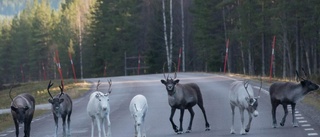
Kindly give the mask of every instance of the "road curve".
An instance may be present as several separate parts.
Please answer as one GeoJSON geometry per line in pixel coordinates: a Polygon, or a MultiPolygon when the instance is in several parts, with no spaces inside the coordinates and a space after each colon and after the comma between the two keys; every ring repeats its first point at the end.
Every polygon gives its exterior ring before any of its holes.
{"type": "MultiPolygon", "coordinates": [[[[152,137],[171,137],[175,136],[192,137],[235,137],[239,136],[240,128],[240,124],[239,111],[236,111],[235,124],[236,134],[230,134],[231,118],[231,111],[228,98],[229,92],[229,85],[236,79],[221,75],[202,73],[177,73],[181,83],[193,82],[198,84],[202,92],[204,103],[211,129],[210,131],[205,131],[205,125],[203,116],[198,106],[194,107],[195,115],[191,133],[185,133],[181,135],[175,134],[169,121],[170,109],[167,99],[167,94],[164,85],[161,84],[160,79],[164,79],[162,74],[146,75],[122,77],[111,77],[113,82],[112,87],[112,92],[110,97],[111,115],[110,113],[112,137],[130,137],[134,136],[133,120],[129,114],[129,105],[131,98],[138,94],[142,94],[147,98],[148,102],[149,110],[146,117],[146,124],[147,136],[152,137]]],[[[259,105],[259,116],[253,119],[250,132],[245,136],[252,137],[298,137],[319,136],[320,130],[319,123],[315,123],[301,112],[297,111],[296,114],[299,121],[299,127],[293,128],[291,122],[291,115],[288,115],[286,123],[284,127],[272,128],[271,123],[271,105],[267,89],[264,88],[260,94],[259,105]]],[[[73,111],[71,119],[71,133],[73,137],[89,137],[91,134],[91,124],[90,119],[86,112],[86,108],[89,97],[92,90],[82,97],[74,101],[73,111]]],[[[54,137],[54,123],[52,114],[49,113],[39,117],[34,118],[31,129],[31,137],[54,137]]],[[[108,88],[107,78],[94,78],[85,80],[96,83],[100,79],[102,83],[98,89],[105,92],[108,88]]],[[[13,126],[7,130],[1,133],[0,136],[9,137],[15,136],[13,126]]],[[[190,114],[186,111],[184,119],[184,129],[186,129],[189,121],[190,114]]],[[[256,95],[258,94],[259,82],[251,81],[254,87],[254,91],[256,95]]],[[[277,116],[278,122],[283,115],[282,107],[278,107],[277,116]]],[[[174,119],[177,125],[179,120],[180,111],[176,111],[174,119]]],[[[62,136],[61,119],[59,121],[59,136],[62,136]]],[[[23,136],[23,126],[20,130],[20,136],[23,136]]],[[[269,88],[265,84],[263,87],[269,88]]],[[[249,119],[246,115],[245,120],[249,119]]]]}

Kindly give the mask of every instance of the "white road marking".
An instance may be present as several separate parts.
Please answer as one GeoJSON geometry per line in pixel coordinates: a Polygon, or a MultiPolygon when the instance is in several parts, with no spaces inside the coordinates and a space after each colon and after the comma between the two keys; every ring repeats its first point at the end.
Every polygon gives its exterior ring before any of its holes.
{"type": "Polygon", "coordinates": [[[319,134],[317,133],[308,133],[308,136],[317,136],[319,134]]]}
{"type": "Polygon", "coordinates": [[[305,120],[301,120],[297,122],[301,123],[307,123],[309,121],[305,120]]]}
{"type": "Polygon", "coordinates": [[[312,125],[310,124],[304,124],[300,126],[304,127],[310,127],[312,125]]]}
{"type": "Polygon", "coordinates": [[[306,128],[303,130],[308,131],[313,131],[315,129],[313,128],[306,128]]]}
{"type": "Polygon", "coordinates": [[[304,117],[296,117],[297,121],[298,120],[304,119],[304,117]]]}

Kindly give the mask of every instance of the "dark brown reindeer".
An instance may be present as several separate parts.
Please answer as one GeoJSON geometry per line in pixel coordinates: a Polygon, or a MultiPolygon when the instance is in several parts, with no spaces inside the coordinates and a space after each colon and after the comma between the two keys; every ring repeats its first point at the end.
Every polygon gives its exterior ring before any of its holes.
{"type": "Polygon", "coordinates": [[[54,118],[56,128],[55,131],[55,137],[57,137],[58,131],[58,118],[60,117],[62,118],[63,132],[63,136],[70,136],[70,119],[72,112],[72,101],[69,95],[65,93],[63,93],[64,87],[62,80],[61,82],[61,86],[59,86],[61,93],[56,95],[54,98],[49,91],[50,87],[52,87],[53,83],[52,84],[50,80],[47,90],[51,98],[48,99],[48,102],[52,104],[52,111],[54,118]],[[67,124],[68,124],[67,133],[66,130],[66,118],[68,117],[67,124]]]}
{"type": "Polygon", "coordinates": [[[24,137],[30,137],[31,123],[33,118],[35,107],[35,100],[33,96],[27,93],[24,93],[20,94],[13,99],[12,100],[11,94],[12,87],[11,86],[9,93],[9,97],[10,97],[12,101],[11,104],[11,113],[15,124],[16,132],[16,137],[20,136],[19,135],[19,124],[20,124],[24,123],[24,137]]]}
{"type": "Polygon", "coordinates": [[[318,89],[320,87],[316,84],[315,84],[309,80],[303,78],[299,76],[298,71],[296,71],[297,77],[300,81],[301,82],[297,84],[292,82],[278,82],[274,83],[271,85],[269,90],[272,107],[273,128],[276,128],[277,126],[276,113],[276,109],[279,104],[282,104],[285,113],[280,123],[281,126],[284,126],[286,118],[286,117],[288,113],[287,105],[291,105],[292,109],[292,122],[294,127],[297,127],[298,125],[295,119],[295,109],[296,103],[303,99],[304,96],[310,92],[318,89]]]}
{"type": "Polygon", "coordinates": [[[206,127],[205,131],[209,131],[210,130],[210,126],[207,120],[205,110],[203,106],[203,102],[202,95],[200,89],[197,84],[193,83],[181,84],[179,83],[179,79],[175,79],[177,75],[175,71],[175,75],[173,79],[171,77],[169,80],[169,73],[166,78],[165,73],[164,76],[165,80],[161,79],[161,83],[165,85],[167,90],[168,96],[169,105],[171,106],[171,110],[170,121],[172,125],[173,129],[177,134],[181,134],[183,133],[183,129],[182,125],[183,121],[184,111],[186,108],[189,111],[191,116],[189,126],[186,132],[187,133],[191,132],[193,119],[195,114],[193,108],[196,104],[199,106],[203,113],[205,121],[205,127],[206,127]],[[180,109],[180,128],[177,127],[173,121],[173,117],[175,113],[176,109],[180,109]]]}

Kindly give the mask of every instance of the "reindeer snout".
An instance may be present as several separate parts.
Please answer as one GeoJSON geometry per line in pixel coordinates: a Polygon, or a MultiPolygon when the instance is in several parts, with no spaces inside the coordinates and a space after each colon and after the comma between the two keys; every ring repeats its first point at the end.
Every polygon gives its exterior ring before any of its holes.
{"type": "Polygon", "coordinates": [[[105,107],[104,106],[103,111],[106,111],[108,109],[105,107]]]}

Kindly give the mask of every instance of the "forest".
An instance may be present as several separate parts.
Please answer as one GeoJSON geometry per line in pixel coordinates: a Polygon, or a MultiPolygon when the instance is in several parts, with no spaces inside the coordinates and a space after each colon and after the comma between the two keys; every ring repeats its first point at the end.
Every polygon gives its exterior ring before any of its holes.
{"type": "MultiPolygon", "coordinates": [[[[228,73],[269,76],[293,79],[297,69],[300,73],[303,67],[307,76],[318,78],[320,66],[319,50],[320,34],[320,0],[309,0],[305,1],[295,0],[288,1],[284,0],[84,0],[63,0],[56,8],[52,8],[52,2],[48,0],[26,0],[24,8],[12,17],[0,19],[0,73],[1,77],[0,83],[38,81],[59,78],[59,72],[65,78],[81,78],[162,73],[165,62],[169,62],[167,71],[176,71],[223,72],[225,60],[227,60],[225,67],[228,73]],[[271,49],[274,44],[274,53],[271,49]],[[72,65],[74,65],[74,74],[72,65]]],[[[6,10],[1,3],[0,8],[2,12],[6,10]]]]}

